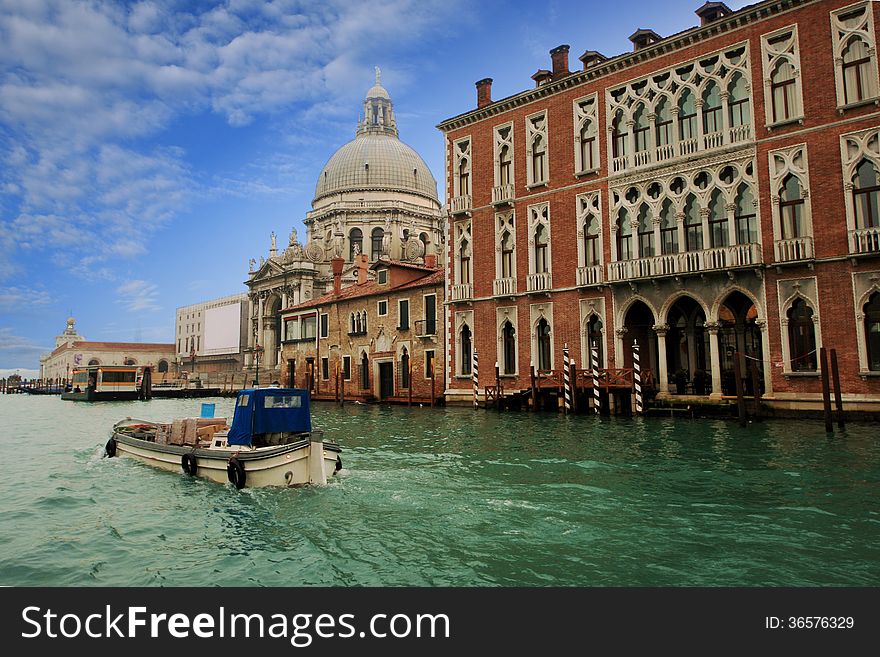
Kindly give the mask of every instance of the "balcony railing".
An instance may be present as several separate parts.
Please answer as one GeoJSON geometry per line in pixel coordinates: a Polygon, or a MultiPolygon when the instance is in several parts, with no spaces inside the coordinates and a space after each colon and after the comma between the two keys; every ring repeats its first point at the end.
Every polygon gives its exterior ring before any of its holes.
{"type": "Polygon", "coordinates": [[[677,156],[682,157],[690,156],[698,153],[716,150],[723,147],[746,142],[753,139],[752,128],[750,124],[730,127],[726,130],[707,133],[700,136],[681,139],[675,144],[661,145],[649,150],[643,150],[611,158],[611,173],[619,173],[660,163],[667,162],[677,156]]]}
{"type": "Polygon", "coordinates": [[[850,231],[850,254],[856,254],[876,253],[880,252],[880,227],[870,227],[872,228],[859,229],[850,231]]]}
{"type": "Polygon", "coordinates": [[[579,267],[576,271],[577,286],[589,286],[598,285],[604,282],[604,274],[602,265],[595,265],[593,266],[579,267]]]}
{"type": "Polygon", "coordinates": [[[517,290],[517,282],[515,277],[508,277],[506,278],[494,279],[493,284],[493,294],[496,296],[506,296],[516,294],[517,290]]]}
{"type": "Polygon", "coordinates": [[[807,236],[781,240],[774,241],[774,254],[776,262],[781,262],[807,260],[814,258],[813,242],[812,237],[807,236]]]}
{"type": "Polygon", "coordinates": [[[463,195],[461,196],[452,197],[452,203],[451,210],[453,214],[460,214],[470,212],[472,208],[471,195],[463,195]]]}
{"type": "Polygon", "coordinates": [[[493,187],[492,202],[495,205],[501,205],[510,203],[514,198],[514,184],[506,184],[493,187]]]}
{"type": "Polygon", "coordinates": [[[730,136],[729,143],[733,144],[749,140],[751,137],[751,127],[748,123],[744,125],[736,126],[730,128],[730,136]]]}
{"type": "Polygon", "coordinates": [[[472,299],[473,295],[473,286],[470,282],[465,284],[452,285],[452,301],[460,301],[472,299]]]}
{"type": "Polygon", "coordinates": [[[543,273],[539,273],[529,274],[527,278],[527,288],[529,292],[538,292],[552,289],[552,277],[550,272],[543,273]]]}
{"type": "Polygon", "coordinates": [[[436,335],[437,323],[435,318],[430,320],[417,320],[413,323],[416,337],[424,337],[436,335]]]}
{"type": "Polygon", "coordinates": [[[644,278],[651,278],[684,274],[692,274],[709,271],[757,265],[763,262],[760,244],[755,243],[720,247],[698,251],[677,253],[622,261],[609,262],[609,280],[614,281],[621,281],[644,278]]]}
{"type": "Polygon", "coordinates": [[[349,336],[362,336],[367,335],[367,331],[364,327],[360,329],[350,330],[348,333],[349,336]]]}
{"type": "Polygon", "coordinates": [[[717,148],[723,145],[724,141],[722,132],[714,132],[712,133],[704,134],[704,149],[707,150],[717,148]]]}

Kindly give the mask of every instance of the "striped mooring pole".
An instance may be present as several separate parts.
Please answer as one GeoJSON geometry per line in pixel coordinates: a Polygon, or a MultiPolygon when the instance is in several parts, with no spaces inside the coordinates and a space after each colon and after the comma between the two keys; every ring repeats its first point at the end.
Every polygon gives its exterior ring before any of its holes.
{"type": "Polygon", "coordinates": [[[565,342],[563,352],[563,365],[564,371],[563,375],[564,387],[564,409],[566,414],[571,414],[571,405],[572,393],[570,375],[570,355],[567,343],[565,342]]]}
{"type": "Polygon", "coordinates": [[[643,413],[643,408],[640,359],[638,342],[634,339],[632,349],[633,362],[636,411],[638,413],[643,413]]]}
{"type": "Polygon", "coordinates": [[[597,415],[601,413],[601,400],[599,384],[599,371],[598,348],[597,341],[594,340],[591,349],[591,366],[593,382],[594,410],[597,415]]]}
{"type": "Polygon", "coordinates": [[[477,348],[473,347],[472,364],[473,388],[473,403],[475,409],[479,407],[478,400],[478,357],[477,348]]]}

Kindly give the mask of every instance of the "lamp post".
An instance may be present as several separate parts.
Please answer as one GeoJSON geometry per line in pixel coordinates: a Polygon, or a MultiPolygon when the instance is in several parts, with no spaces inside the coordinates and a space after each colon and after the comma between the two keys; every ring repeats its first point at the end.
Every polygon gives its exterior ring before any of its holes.
{"type": "Polygon", "coordinates": [[[193,378],[195,378],[195,366],[196,352],[194,347],[190,349],[190,354],[192,373],[193,378]]]}
{"type": "Polygon", "coordinates": [[[263,351],[262,345],[256,344],[253,349],[255,358],[255,373],[254,386],[257,387],[259,386],[259,366],[260,356],[263,351]]]}

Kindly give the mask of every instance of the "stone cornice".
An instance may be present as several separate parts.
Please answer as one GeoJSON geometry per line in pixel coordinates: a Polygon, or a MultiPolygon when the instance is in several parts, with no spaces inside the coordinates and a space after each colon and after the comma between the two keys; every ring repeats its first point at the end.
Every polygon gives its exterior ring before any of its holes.
{"type": "Polygon", "coordinates": [[[620,54],[586,70],[574,72],[561,79],[494,102],[490,105],[455,116],[440,123],[435,127],[444,132],[452,131],[571,88],[643,63],[651,59],[688,47],[705,40],[800,6],[815,3],[822,0],[767,0],[743,8],[704,26],[698,26],[670,36],[642,50],[620,54]]]}

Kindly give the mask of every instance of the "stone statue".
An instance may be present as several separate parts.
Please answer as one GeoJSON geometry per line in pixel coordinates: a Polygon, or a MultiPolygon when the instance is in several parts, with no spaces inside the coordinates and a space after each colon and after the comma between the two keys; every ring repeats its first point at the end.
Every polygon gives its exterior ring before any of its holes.
{"type": "Polygon", "coordinates": [[[292,228],[289,238],[289,245],[291,246],[297,243],[297,232],[295,228],[292,228]]]}
{"type": "Polygon", "coordinates": [[[262,268],[265,263],[265,260],[263,256],[261,256],[260,259],[260,268],[262,268]]]}
{"type": "Polygon", "coordinates": [[[276,236],[275,232],[273,230],[271,233],[271,250],[273,251],[277,251],[276,236]]]}
{"type": "Polygon", "coordinates": [[[378,66],[375,67],[376,85],[381,85],[381,73],[380,69],[378,66]]]}
{"type": "Polygon", "coordinates": [[[253,273],[254,271],[254,267],[256,263],[256,260],[252,257],[249,261],[249,273],[253,273]]]}

